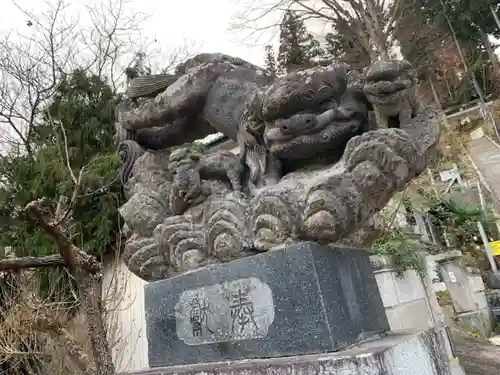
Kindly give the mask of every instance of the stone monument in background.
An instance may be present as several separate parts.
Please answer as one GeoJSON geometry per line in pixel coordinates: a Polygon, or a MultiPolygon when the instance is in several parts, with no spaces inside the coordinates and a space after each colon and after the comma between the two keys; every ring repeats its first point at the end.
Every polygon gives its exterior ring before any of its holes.
{"type": "Polygon", "coordinates": [[[353,365],[344,358],[371,357],[364,372],[385,366],[388,374],[445,374],[442,358],[433,354],[440,341],[430,332],[401,337],[384,334],[390,329],[366,251],[336,246],[359,229],[411,180],[423,171],[438,141],[440,120],[436,109],[422,107],[415,93],[415,84],[410,65],[404,61],[380,61],[358,73],[341,64],[317,67],[274,78],[264,69],[237,58],[217,53],[197,55],[178,66],[174,75],[131,75],[127,98],[118,110],[117,136],[123,167],[121,178],[128,200],[119,210],[126,223],[127,243],[122,257],[130,270],[148,282],[145,300],[150,367],[168,367],[157,373],[223,371],[227,367],[258,372],[277,365],[277,371],[290,371],[290,366],[310,366],[309,374],[328,364],[339,369],[353,365]],[[421,349],[413,360],[430,362],[427,372],[400,372],[386,361],[407,361],[407,357],[391,360],[390,348],[412,342],[421,349]],[[239,156],[227,151],[201,152],[184,144],[218,131],[238,142],[239,156]],[[337,357],[310,357],[343,350],[337,357]],[[256,362],[251,366],[237,361],[248,360],[276,362],[256,362]],[[345,352],[355,344],[358,349],[345,352]]]}

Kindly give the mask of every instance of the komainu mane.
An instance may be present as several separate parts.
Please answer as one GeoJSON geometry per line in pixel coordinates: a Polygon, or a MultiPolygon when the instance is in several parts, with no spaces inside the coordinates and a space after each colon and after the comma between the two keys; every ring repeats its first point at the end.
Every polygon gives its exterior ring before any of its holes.
{"type": "Polygon", "coordinates": [[[421,106],[415,94],[415,81],[409,73],[410,63],[395,60],[374,63],[360,74],[342,63],[296,71],[276,79],[264,69],[237,58],[216,53],[198,55],[178,67],[175,75],[137,77],[130,82],[129,98],[119,108],[116,137],[120,142],[120,155],[125,164],[121,176],[129,200],[120,208],[129,234],[123,258],[132,271],[146,280],[160,279],[208,264],[227,261],[302,240],[330,243],[337,242],[354,232],[384,206],[393,195],[424,170],[438,140],[440,119],[436,108],[421,106]],[[180,146],[214,132],[221,132],[239,143],[239,157],[223,150],[205,154],[180,146]]]}

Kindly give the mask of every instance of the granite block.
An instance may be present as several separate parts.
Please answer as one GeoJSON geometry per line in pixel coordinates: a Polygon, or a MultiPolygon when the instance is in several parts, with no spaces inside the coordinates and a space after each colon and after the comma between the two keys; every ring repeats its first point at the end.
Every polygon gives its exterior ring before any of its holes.
{"type": "MultiPolygon", "coordinates": [[[[261,359],[204,363],[156,368],[130,373],[126,375],[248,375],[288,375],[292,374],[311,375],[444,375],[465,374],[462,372],[450,372],[451,365],[441,344],[439,334],[434,329],[421,332],[409,331],[405,332],[391,333],[381,339],[368,341],[336,353],[294,356],[283,358],[261,359]]],[[[452,368],[456,371],[461,369],[457,362],[452,368]]]]}
{"type": "Polygon", "coordinates": [[[239,359],[266,358],[329,352],[336,351],[388,330],[389,326],[375,278],[371,266],[368,253],[362,250],[327,246],[307,242],[222,264],[216,265],[146,285],[145,298],[147,331],[150,367],[155,367],[239,359]]]}

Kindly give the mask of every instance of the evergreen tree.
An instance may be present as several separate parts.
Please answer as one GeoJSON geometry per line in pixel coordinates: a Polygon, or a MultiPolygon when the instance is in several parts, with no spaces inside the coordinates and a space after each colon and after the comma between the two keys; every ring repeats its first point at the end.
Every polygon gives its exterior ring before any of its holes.
{"type": "MultiPolygon", "coordinates": [[[[0,248],[11,245],[19,256],[40,256],[55,253],[53,240],[31,220],[27,218],[24,208],[30,201],[44,197],[46,206],[54,212],[58,199],[62,194],[71,197],[74,185],[68,165],[76,175],[85,166],[85,171],[80,196],[74,209],[71,233],[73,240],[84,251],[99,256],[115,245],[119,231],[118,207],[122,202],[121,187],[115,182],[119,166],[113,141],[116,103],[119,99],[109,86],[98,77],[77,70],[60,83],[51,102],[42,110],[41,124],[34,128],[31,157],[23,152],[14,152],[0,156],[0,173],[2,180],[0,187],[0,248]]],[[[52,283],[52,290],[56,279],[62,292],[67,291],[68,280],[63,269],[56,268],[51,270],[46,269],[39,271],[42,277],[42,287],[52,283]]]]}
{"type": "Polygon", "coordinates": [[[278,70],[277,63],[274,51],[272,46],[270,45],[266,45],[265,48],[265,66],[268,71],[274,76],[278,75],[278,70]]]}
{"type": "Polygon", "coordinates": [[[325,36],[326,46],[326,52],[329,58],[336,61],[346,63],[354,69],[360,70],[371,63],[370,46],[367,39],[364,44],[363,41],[353,30],[362,28],[366,28],[362,21],[355,19],[350,20],[340,19],[336,21],[335,29],[330,33],[325,36]]]}
{"type": "Polygon", "coordinates": [[[468,0],[418,0],[417,2],[423,13],[431,20],[441,25],[444,29],[449,30],[451,26],[460,44],[464,46],[466,50],[477,56],[481,54],[481,51],[485,51],[488,56],[489,64],[492,64],[500,80],[500,64],[489,39],[490,34],[496,38],[500,38],[500,29],[495,21],[494,12],[498,13],[500,10],[500,0],[475,0],[473,3],[468,0]]]}
{"type": "MultiPolygon", "coordinates": [[[[500,85],[500,63],[494,51],[495,47],[490,41],[489,36],[500,37],[500,29],[496,23],[494,14],[500,12],[500,0],[479,0],[472,2],[464,0],[416,0],[417,4],[424,15],[432,22],[454,34],[465,61],[465,65],[461,63],[462,70],[468,69],[468,74],[460,80],[458,87],[452,92],[458,94],[455,101],[462,102],[477,98],[479,94],[471,82],[474,78],[485,95],[497,90],[500,85]]],[[[458,52],[454,39],[452,44],[458,52]]]]}
{"type": "Polygon", "coordinates": [[[491,11],[491,7],[498,13],[500,10],[500,0],[476,0],[472,2],[468,0],[418,0],[417,2],[423,12],[432,20],[441,24],[448,29],[449,28],[448,21],[450,22],[459,40],[471,43],[483,43],[484,41],[482,34],[489,34],[500,38],[500,30],[497,26],[493,15],[491,11]]]}
{"type": "Polygon", "coordinates": [[[318,41],[308,32],[303,22],[293,10],[287,10],[280,25],[280,43],[277,60],[278,60],[278,69],[279,73],[285,73],[303,65],[309,65],[313,63],[315,59],[322,56],[323,52],[318,41]]]}

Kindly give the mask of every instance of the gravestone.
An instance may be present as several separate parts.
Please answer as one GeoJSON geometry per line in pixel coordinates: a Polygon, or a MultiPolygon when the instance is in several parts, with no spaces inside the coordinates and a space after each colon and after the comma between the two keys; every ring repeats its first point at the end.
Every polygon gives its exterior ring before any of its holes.
{"type": "Polygon", "coordinates": [[[244,359],[278,357],[329,352],[339,350],[387,331],[389,327],[380,295],[371,267],[368,254],[361,250],[326,246],[305,242],[258,255],[200,269],[189,273],[148,284],[145,297],[147,330],[149,349],[149,365],[153,367],[244,359]]]}

